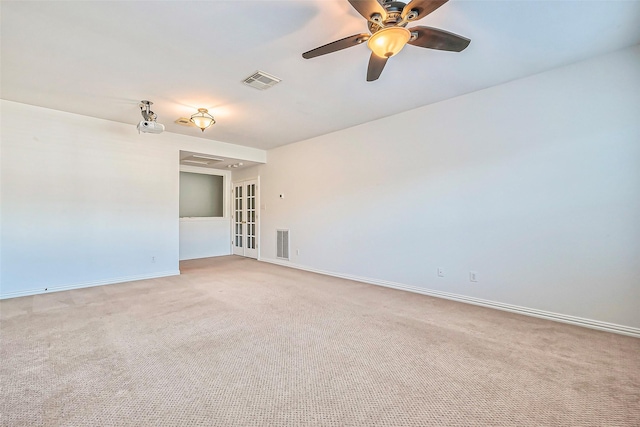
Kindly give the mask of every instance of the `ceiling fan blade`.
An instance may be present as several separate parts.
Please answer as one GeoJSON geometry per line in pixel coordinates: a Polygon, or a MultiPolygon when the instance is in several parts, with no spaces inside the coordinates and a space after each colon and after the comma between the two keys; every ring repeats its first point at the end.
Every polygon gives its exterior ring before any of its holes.
{"type": "Polygon", "coordinates": [[[419,26],[407,29],[412,33],[418,33],[417,38],[408,42],[409,44],[420,47],[448,51],[459,52],[465,49],[470,43],[470,39],[449,32],[444,30],[423,26],[419,26]]]}
{"type": "Polygon", "coordinates": [[[350,36],[330,43],[314,49],[309,51],[302,54],[303,58],[308,59],[323,55],[354,46],[362,43],[369,39],[370,35],[366,33],[362,33],[364,34],[359,34],[350,36]]]}
{"type": "Polygon", "coordinates": [[[372,53],[369,61],[367,73],[367,81],[369,82],[377,80],[381,74],[385,66],[388,59],[387,57],[380,57],[372,53]]]}
{"type": "Polygon", "coordinates": [[[383,6],[376,0],[348,0],[352,7],[366,19],[369,21],[372,15],[377,14],[381,15],[383,21],[387,18],[387,13],[383,6]]]}
{"type": "Polygon", "coordinates": [[[418,14],[416,18],[411,20],[414,21],[422,18],[428,15],[447,2],[449,0],[412,0],[405,6],[402,12],[401,17],[403,18],[413,10],[415,10],[418,14]]]}

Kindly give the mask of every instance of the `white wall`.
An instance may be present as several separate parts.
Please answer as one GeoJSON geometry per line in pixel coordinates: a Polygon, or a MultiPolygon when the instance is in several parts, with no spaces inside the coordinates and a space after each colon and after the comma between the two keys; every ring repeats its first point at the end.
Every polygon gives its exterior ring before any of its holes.
{"type": "Polygon", "coordinates": [[[185,260],[222,256],[231,254],[231,222],[229,217],[225,218],[181,218],[179,228],[180,229],[179,260],[185,260]]]}
{"type": "MultiPolygon", "coordinates": [[[[268,151],[268,164],[235,173],[233,179],[261,175],[262,186],[261,258],[274,261],[276,228],[291,229],[291,265],[346,276],[563,314],[636,328],[640,327],[640,93],[640,47],[636,47],[306,141],[268,151]],[[477,271],[479,283],[469,283],[469,270],[477,271]],[[444,268],[445,278],[436,277],[437,267],[444,268]]],[[[383,98],[392,103],[396,94],[383,98]]]]}
{"type": "Polygon", "coordinates": [[[6,101],[2,101],[0,196],[1,203],[0,222],[0,297],[8,297],[54,290],[174,274],[178,274],[179,242],[178,198],[179,180],[179,149],[255,161],[265,161],[264,151],[192,137],[167,133],[158,135],[138,134],[134,125],[123,124],[6,101]]]}

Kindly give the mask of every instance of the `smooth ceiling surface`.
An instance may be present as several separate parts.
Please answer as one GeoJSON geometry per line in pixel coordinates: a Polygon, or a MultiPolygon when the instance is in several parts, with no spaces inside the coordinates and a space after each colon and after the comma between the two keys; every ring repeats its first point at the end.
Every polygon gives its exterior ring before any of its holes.
{"type": "Polygon", "coordinates": [[[235,1],[42,1],[1,1],[1,98],[9,100],[131,124],[133,128],[141,118],[137,104],[141,99],[151,100],[159,122],[166,124],[167,131],[264,149],[303,140],[513,80],[604,53],[640,43],[640,1],[474,1],[452,0],[416,24],[441,28],[471,38],[471,45],[461,53],[442,52],[409,46],[389,61],[379,81],[365,82],[369,51],[365,44],[307,61],[300,56],[303,52],[341,38],[366,31],[366,21],[344,0],[235,1]],[[210,109],[218,123],[204,133],[198,129],[174,124],[175,119],[192,115],[199,106],[210,109]],[[259,68],[282,79],[281,83],[266,91],[258,91],[240,82],[259,68]]]}

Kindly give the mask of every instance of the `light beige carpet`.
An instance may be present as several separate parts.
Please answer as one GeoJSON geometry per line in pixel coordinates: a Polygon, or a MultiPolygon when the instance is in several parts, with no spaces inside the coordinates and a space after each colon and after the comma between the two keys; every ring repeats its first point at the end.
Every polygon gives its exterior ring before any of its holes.
{"type": "Polygon", "coordinates": [[[632,338],[294,270],[237,257],[225,257],[183,262],[182,276],[97,287],[1,301],[1,424],[7,426],[545,426],[640,426],[640,340],[632,338]]]}

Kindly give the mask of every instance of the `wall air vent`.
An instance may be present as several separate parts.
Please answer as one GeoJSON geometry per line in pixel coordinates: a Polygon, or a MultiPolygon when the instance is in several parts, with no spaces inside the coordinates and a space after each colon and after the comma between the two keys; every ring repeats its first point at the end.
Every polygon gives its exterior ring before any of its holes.
{"type": "Polygon", "coordinates": [[[252,75],[243,80],[244,84],[259,90],[265,90],[272,87],[281,81],[281,79],[269,74],[259,70],[252,75]]]}
{"type": "Polygon", "coordinates": [[[277,231],[277,252],[276,256],[280,259],[289,260],[289,230],[279,229],[277,231]]]}

